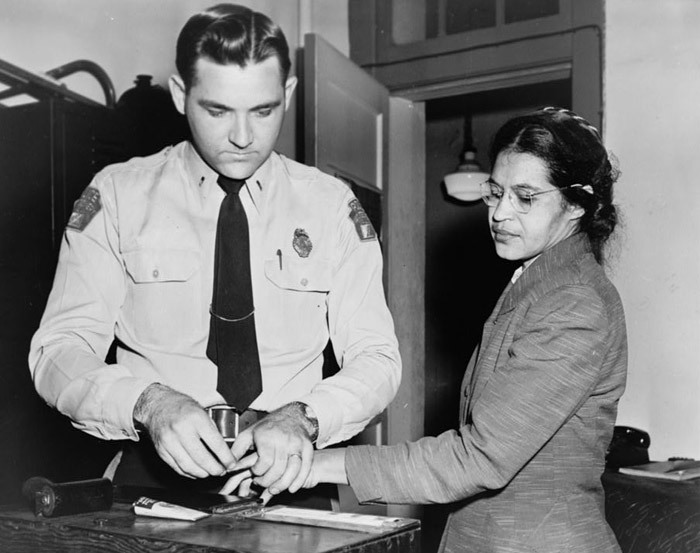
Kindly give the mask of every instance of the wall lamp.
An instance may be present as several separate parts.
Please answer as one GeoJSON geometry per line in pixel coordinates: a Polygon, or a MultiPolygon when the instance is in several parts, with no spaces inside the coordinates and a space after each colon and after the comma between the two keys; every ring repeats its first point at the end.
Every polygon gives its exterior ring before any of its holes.
{"type": "Polygon", "coordinates": [[[469,202],[476,201],[481,199],[481,189],[480,185],[489,178],[489,174],[483,171],[476,159],[476,150],[471,146],[467,146],[462,155],[462,159],[455,172],[445,175],[444,180],[446,187],[447,194],[456,199],[469,202]]]}

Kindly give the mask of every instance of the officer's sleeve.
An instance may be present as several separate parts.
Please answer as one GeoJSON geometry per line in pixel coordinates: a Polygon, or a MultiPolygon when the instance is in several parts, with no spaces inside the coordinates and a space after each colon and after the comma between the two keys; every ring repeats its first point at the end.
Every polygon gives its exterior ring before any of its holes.
{"type": "Polygon", "coordinates": [[[116,319],[125,294],[125,272],[119,253],[118,219],[111,179],[97,176],[76,203],[63,238],[54,282],[40,326],[32,340],[29,355],[29,366],[36,389],[46,402],[70,418],[76,427],[92,435],[107,439],[139,439],[132,422],[133,407],[140,394],[152,381],[135,377],[126,367],[117,364],[107,365],[104,360],[113,339],[116,319]]]}
{"type": "Polygon", "coordinates": [[[311,406],[319,420],[318,446],[322,447],[348,439],[362,430],[372,418],[383,411],[396,394],[401,378],[401,362],[392,318],[387,306],[382,281],[382,257],[377,236],[358,200],[349,191],[337,213],[339,231],[334,277],[327,300],[330,336],[341,371],[319,383],[303,401],[311,406]]]}

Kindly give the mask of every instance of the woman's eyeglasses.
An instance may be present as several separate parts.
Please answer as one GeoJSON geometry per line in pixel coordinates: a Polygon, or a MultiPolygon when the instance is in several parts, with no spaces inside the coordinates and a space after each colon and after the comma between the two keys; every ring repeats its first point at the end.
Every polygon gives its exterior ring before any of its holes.
{"type": "MultiPolygon", "coordinates": [[[[526,189],[520,188],[512,188],[508,190],[507,195],[509,201],[516,212],[523,214],[527,214],[531,209],[534,197],[541,195],[560,191],[569,188],[582,187],[581,183],[569,186],[536,192],[532,192],[526,189]]],[[[481,193],[483,201],[490,207],[496,207],[501,200],[505,192],[504,188],[491,180],[487,180],[481,184],[481,193]]]]}

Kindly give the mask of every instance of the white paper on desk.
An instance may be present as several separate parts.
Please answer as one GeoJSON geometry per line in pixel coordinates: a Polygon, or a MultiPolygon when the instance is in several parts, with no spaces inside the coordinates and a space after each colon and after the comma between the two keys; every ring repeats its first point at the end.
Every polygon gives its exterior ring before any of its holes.
{"type": "Polygon", "coordinates": [[[407,522],[407,519],[375,515],[329,511],[281,506],[275,506],[249,516],[258,520],[298,524],[366,532],[382,532],[399,527],[407,522]]]}
{"type": "Polygon", "coordinates": [[[145,516],[190,521],[196,521],[209,516],[209,514],[193,509],[160,501],[146,497],[141,497],[133,503],[133,509],[135,514],[145,516]]]}

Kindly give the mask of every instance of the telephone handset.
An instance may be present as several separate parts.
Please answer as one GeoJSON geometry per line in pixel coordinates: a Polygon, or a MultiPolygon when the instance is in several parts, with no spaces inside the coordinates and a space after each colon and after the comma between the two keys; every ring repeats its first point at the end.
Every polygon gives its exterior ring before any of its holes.
{"type": "Polygon", "coordinates": [[[625,466],[629,466],[643,464],[649,462],[648,450],[650,443],[650,437],[647,432],[636,428],[624,426],[615,426],[612,440],[608,448],[606,456],[606,467],[610,469],[614,469],[625,466]]]}

